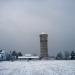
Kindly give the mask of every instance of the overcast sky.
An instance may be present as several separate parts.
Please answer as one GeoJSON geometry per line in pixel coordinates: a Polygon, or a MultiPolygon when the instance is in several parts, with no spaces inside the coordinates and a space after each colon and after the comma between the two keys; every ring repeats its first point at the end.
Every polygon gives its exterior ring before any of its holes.
{"type": "Polygon", "coordinates": [[[0,47],[1,49],[5,49],[10,51],[11,50],[22,51],[22,53],[34,53],[39,54],[40,52],[40,41],[39,35],[41,32],[45,32],[48,33],[48,45],[49,55],[53,55],[60,51],[69,50],[69,51],[74,50],[75,50],[75,0],[0,0],[0,47]]]}

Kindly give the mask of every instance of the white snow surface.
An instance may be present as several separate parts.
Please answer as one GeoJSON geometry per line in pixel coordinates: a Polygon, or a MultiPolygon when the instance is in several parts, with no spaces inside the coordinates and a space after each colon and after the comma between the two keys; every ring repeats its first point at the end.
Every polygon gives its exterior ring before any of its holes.
{"type": "Polygon", "coordinates": [[[0,75],[75,75],[75,61],[67,60],[68,61],[63,60],[59,61],[60,60],[43,60],[39,61],[41,60],[38,60],[34,61],[18,61],[10,62],[12,61],[7,62],[9,61],[0,62],[0,75]]]}

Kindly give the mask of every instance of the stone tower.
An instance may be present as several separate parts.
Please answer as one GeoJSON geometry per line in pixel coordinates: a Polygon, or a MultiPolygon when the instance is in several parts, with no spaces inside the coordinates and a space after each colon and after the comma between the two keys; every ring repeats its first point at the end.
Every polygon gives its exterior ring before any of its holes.
{"type": "Polygon", "coordinates": [[[43,32],[40,34],[40,57],[44,58],[48,57],[48,34],[43,32]]]}

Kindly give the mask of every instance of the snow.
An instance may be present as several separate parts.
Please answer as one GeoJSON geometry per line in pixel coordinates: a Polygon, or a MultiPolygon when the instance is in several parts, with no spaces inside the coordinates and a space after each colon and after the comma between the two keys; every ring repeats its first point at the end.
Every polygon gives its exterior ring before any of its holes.
{"type": "Polygon", "coordinates": [[[43,32],[40,34],[48,34],[44,32],[43,32]]]}
{"type": "Polygon", "coordinates": [[[18,59],[27,58],[39,59],[39,56],[19,56],[18,59]]]}
{"type": "Polygon", "coordinates": [[[69,60],[65,61],[66,60],[60,60],[62,61],[56,60],[43,60],[39,61],[41,60],[37,60],[35,61],[18,61],[10,62],[12,61],[7,62],[9,61],[0,62],[0,75],[75,75],[75,61],[71,60],[73,61],[69,60]]]}

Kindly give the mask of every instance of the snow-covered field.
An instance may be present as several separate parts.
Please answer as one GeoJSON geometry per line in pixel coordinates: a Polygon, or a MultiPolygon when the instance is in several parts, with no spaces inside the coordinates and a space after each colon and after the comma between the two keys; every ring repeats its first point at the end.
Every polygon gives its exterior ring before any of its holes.
{"type": "Polygon", "coordinates": [[[48,60],[43,60],[41,61],[18,61],[10,62],[12,61],[8,62],[9,61],[0,62],[0,75],[75,75],[75,61],[70,61],[72,60],[68,61],[65,61],[61,60],[63,61],[50,60],[46,61],[48,60]]]}

